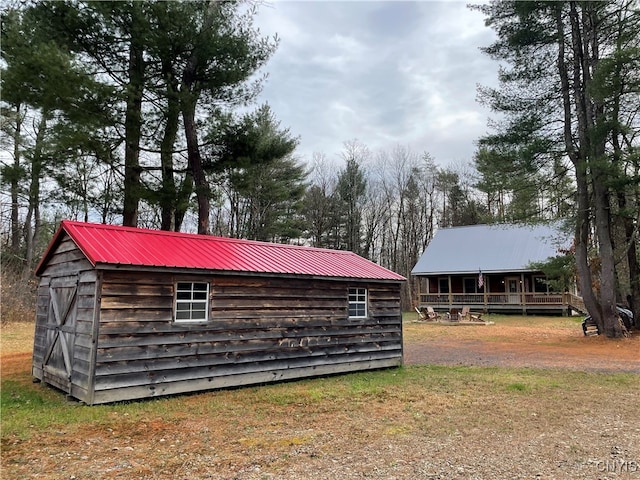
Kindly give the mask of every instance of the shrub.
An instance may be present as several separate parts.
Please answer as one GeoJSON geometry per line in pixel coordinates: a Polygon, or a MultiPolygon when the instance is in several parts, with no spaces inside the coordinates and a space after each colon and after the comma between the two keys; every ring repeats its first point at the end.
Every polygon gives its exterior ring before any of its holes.
{"type": "Polygon", "coordinates": [[[0,318],[3,324],[14,322],[34,321],[35,317],[35,308],[37,285],[37,279],[31,275],[26,281],[23,275],[9,269],[3,268],[0,274],[0,291],[1,305],[0,318]]]}

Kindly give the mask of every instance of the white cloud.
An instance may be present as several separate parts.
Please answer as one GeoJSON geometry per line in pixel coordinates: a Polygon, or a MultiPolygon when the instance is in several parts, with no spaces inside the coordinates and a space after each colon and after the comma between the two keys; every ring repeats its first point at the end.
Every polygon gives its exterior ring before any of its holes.
{"type": "Polygon", "coordinates": [[[300,1],[296,2],[277,2],[260,7],[256,22],[264,34],[279,34],[280,47],[264,69],[270,74],[260,100],[270,103],[277,118],[296,135],[300,136],[299,154],[308,161],[314,152],[321,152],[331,157],[340,155],[345,141],[356,138],[375,152],[380,149],[391,150],[398,144],[408,146],[416,153],[429,152],[442,164],[460,160],[470,160],[475,149],[474,141],[484,133],[488,112],[475,102],[477,84],[495,84],[497,66],[479,51],[479,47],[488,45],[493,39],[491,31],[484,27],[482,14],[468,9],[463,2],[328,2],[300,1]]]}

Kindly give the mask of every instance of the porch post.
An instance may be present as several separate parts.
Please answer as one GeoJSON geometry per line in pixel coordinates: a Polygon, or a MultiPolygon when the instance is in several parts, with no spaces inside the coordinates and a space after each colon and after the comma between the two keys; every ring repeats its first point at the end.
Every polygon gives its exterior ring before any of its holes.
{"type": "Polygon", "coordinates": [[[419,305],[423,304],[422,298],[422,294],[423,288],[422,290],[423,285],[426,289],[424,294],[428,294],[431,291],[430,286],[430,278],[427,276],[424,277],[424,286],[422,280],[419,284],[419,291],[420,289],[419,298],[419,305]]]}
{"type": "Polygon", "coordinates": [[[483,296],[484,306],[485,312],[488,312],[488,298],[489,284],[490,284],[488,276],[483,274],[484,278],[483,283],[483,296]]]}
{"type": "Polygon", "coordinates": [[[520,273],[520,291],[521,297],[522,311],[523,315],[526,315],[527,313],[526,294],[525,290],[524,273],[520,273]]]}

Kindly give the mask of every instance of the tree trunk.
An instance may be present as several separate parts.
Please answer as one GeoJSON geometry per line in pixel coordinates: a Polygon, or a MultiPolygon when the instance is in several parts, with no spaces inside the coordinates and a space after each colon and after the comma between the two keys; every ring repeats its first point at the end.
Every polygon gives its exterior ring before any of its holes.
{"type": "MultiPolygon", "coordinates": [[[[640,264],[637,259],[640,258],[640,240],[638,230],[634,230],[633,219],[629,218],[625,225],[627,240],[629,244],[627,252],[631,293],[627,300],[628,305],[634,316],[634,324],[636,329],[640,330],[640,264]]],[[[635,201],[636,209],[640,208],[640,192],[637,192],[635,201]]]]}
{"type": "MultiPolygon", "coordinates": [[[[623,246],[626,256],[628,271],[629,293],[625,299],[627,305],[634,315],[634,323],[636,327],[640,327],[640,264],[638,260],[638,234],[634,227],[633,211],[637,212],[640,207],[637,197],[640,193],[638,186],[634,185],[629,186],[623,181],[624,187],[617,190],[617,200],[618,214],[621,218],[622,228],[624,233],[623,246]]],[[[611,108],[611,144],[613,148],[613,163],[618,175],[624,176],[624,153],[621,141],[622,133],[620,116],[621,98],[624,93],[624,87],[622,77],[622,62],[617,61],[612,80],[613,101],[611,108]]],[[[616,53],[620,54],[624,48],[622,37],[624,27],[623,22],[619,17],[616,46],[616,53]]],[[[638,178],[638,167],[633,175],[638,178]]]]}
{"type": "Polygon", "coordinates": [[[577,210],[575,228],[575,256],[580,292],[587,310],[593,319],[598,325],[602,325],[602,318],[600,306],[593,290],[593,282],[588,260],[590,213],[590,208],[587,166],[581,149],[577,150],[574,143],[572,128],[571,85],[569,81],[568,66],[565,61],[565,37],[562,4],[557,4],[555,12],[556,25],[558,33],[558,54],[557,63],[561,86],[563,106],[563,133],[566,152],[574,166],[576,179],[577,210]]]}
{"type": "Polygon", "coordinates": [[[167,85],[167,105],[166,122],[163,136],[161,144],[161,152],[162,184],[159,203],[161,210],[161,229],[169,231],[176,229],[175,218],[178,199],[174,177],[173,155],[175,143],[179,126],[180,110],[180,102],[177,96],[177,84],[170,65],[165,65],[164,68],[167,85]]]}
{"type": "Polygon", "coordinates": [[[19,255],[21,240],[21,231],[19,217],[19,191],[20,183],[21,143],[21,131],[23,119],[20,112],[21,108],[21,103],[16,104],[15,128],[13,142],[14,143],[13,154],[13,170],[10,182],[11,204],[11,252],[15,255],[19,255]]]}
{"type": "Polygon", "coordinates": [[[577,208],[575,248],[576,269],[577,269],[580,292],[587,310],[591,317],[598,325],[600,329],[603,324],[601,307],[593,289],[593,281],[588,259],[590,228],[590,214],[589,195],[586,176],[586,173],[580,171],[584,170],[584,165],[577,165],[576,170],[577,200],[577,208]]]}
{"type": "Polygon", "coordinates": [[[184,218],[189,207],[189,202],[193,192],[193,177],[190,170],[188,169],[181,187],[177,195],[177,201],[175,209],[174,222],[174,227],[176,232],[180,231],[184,218]]]}
{"type": "Polygon", "coordinates": [[[634,220],[631,215],[624,213],[629,208],[625,192],[619,192],[618,197],[618,210],[624,214],[622,220],[624,235],[624,248],[626,252],[626,257],[628,269],[629,293],[625,300],[627,305],[634,315],[634,323],[636,327],[640,327],[640,313],[637,311],[640,306],[640,264],[638,260],[640,252],[638,248],[638,233],[634,227],[634,220]]]}
{"type": "Polygon", "coordinates": [[[595,229],[598,242],[600,261],[600,302],[602,314],[602,330],[607,337],[616,338],[624,335],[624,329],[618,318],[616,307],[615,265],[613,247],[611,240],[611,230],[608,203],[609,198],[607,190],[604,185],[605,177],[597,174],[594,178],[595,222],[595,229]]]}
{"type": "Polygon", "coordinates": [[[40,233],[41,224],[40,211],[40,201],[41,179],[43,167],[43,146],[49,117],[49,113],[44,110],[38,123],[31,167],[31,174],[28,198],[29,202],[27,215],[25,221],[24,231],[26,247],[24,276],[25,280],[29,278],[33,267],[35,252],[35,246],[40,233]]]}
{"type": "Polygon", "coordinates": [[[183,103],[183,116],[188,155],[188,160],[189,168],[193,177],[198,207],[198,234],[209,234],[210,188],[203,168],[197,134],[195,118],[195,100],[191,100],[183,103]]]}
{"type": "Polygon", "coordinates": [[[614,338],[623,336],[625,332],[624,326],[619,320],[616,307],[616,292],[614,251],[611,236],[611,219],[609,182],[612,172],[612,166],[606,154],[606,136],[601,133],[601,127],[606,121],[603,103],[592,96],[592,69],[595,69],[599,60],[597,25],[599,21],[597,10],[598,6],[594,3],[585,2],[582,7],[581,28],[579,39],[582,79],[582,87],[579,92],[582,97],[585,115],[582,127],[585,131],[586,142],[593,193],[595,221],[595,229],[600,259],[600,303],[602,315],[602,329],[607,337],[614,338]]]}
{"type": "MultiPolygon", "coordinates": [[[[576,251],[577,268],[581,276],[581,285],[586,307],[601,331],[611,338],[623,335],[615,306],[615,269],[610,229],[609,197],[606,184],[605,153],[605,145],[596,128],[597,119],[602,116],[602,106],[594,102],[590,94],[591,71],[598,59],[597,40],[594,28],[595,10],[582,11],[582,17],[579,16],[576,2],[569,2],[573,66],[573,81],[572,88],[575,105],[578,147],[576,152],[572,145],[566,145],[575,166],[578,192],[578,225],[576,251]],[[589,219],[586,214],[588,206],[588,185],[592,186],[596,242],[598,246],[600,259],[599,278],[600,284],[599,299],[593,293],[592,286],[586,285],[588,231],[589,219]]],[[[567,114],[567,105],[565,96],[565,143],[567,143],[567,129],[571,128],[570,118],[567,114]]],[[[561,61],[564,68],[563,35],[560,35],[559,43],[563,57],[561,61]]],[[[563,32],[561,18],[556,16],[559,32],[563,32]]],[[[563,79],[563,89],[569,86],[566,75],[563,79]]],[[[583,9],[591,8],[585,2],[583,9]]]]}
{"type": "MultiPolygon", "coordinates": [[[[125,153],[123,219],[123,225],[137,227],[139,202],[141,195],[140,179],[141,173],[139,161],[142,119],[142,101],[143,97],[145,65],[144,60],[143,43],[134,25],[131,29],[132,35],[129,51],[129,80],[126,91],[127,95],[125,123],[125,153]]],[[[137,23],[134,17],[131,22],[137,23]]]]}
{"type": "MultiPolygon", "coordinates": [[[[184,68],[181,81],[181,105],[187,145],[188,159],[188,164],[194,183],[198,207],[198,234],[209,234],[210,192],[210,187],[204,171],[199,145],[195,117],[197,104],[200,94],[197,75],[201,60],[199,48],[200,40],[193,49],[184,68]]],[[[205,39],[208,32],[212,27],[219,8],[218,2],[210,0],[200,34],[205,39]]]]}

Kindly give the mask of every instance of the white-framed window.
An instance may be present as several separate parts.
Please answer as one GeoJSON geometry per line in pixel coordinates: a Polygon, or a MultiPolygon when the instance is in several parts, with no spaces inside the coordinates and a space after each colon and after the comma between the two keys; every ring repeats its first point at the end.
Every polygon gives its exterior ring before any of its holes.
{"type": "Polygon", "coordinates": [[[349,288],[348,295],[348,304],[349,318],[367,318],[367,288],[349,288]]]}
{"type": "Polygon", "coordinates": [[[205,282],[177,282],[175,290],[175,306],[174,317],[176,322],[205,322],[208,320],[209,300],[209,283],[205,282]]]}

